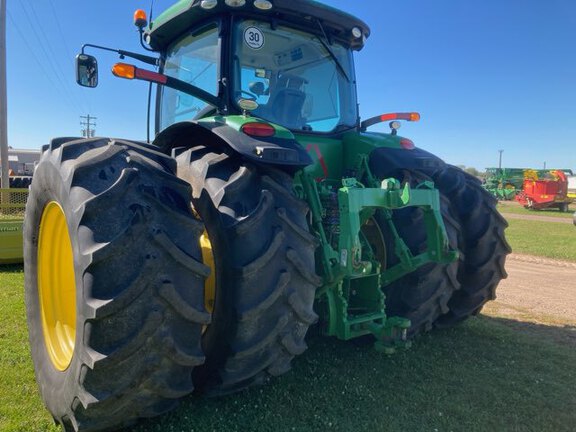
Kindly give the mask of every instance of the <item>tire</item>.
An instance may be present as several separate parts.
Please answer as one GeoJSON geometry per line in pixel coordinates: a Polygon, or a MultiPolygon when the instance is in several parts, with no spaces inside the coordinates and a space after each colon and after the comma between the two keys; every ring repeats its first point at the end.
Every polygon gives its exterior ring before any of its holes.
{"type": "Polygon", "coordinates": [[[446,164],[444,167],[430,174],[440,192],[450,201],[454,213],[461,227],[458,242],[460,257],[458,269],[458,278],[461,288],[453,294],[448,304],[449,309],[448,313],[440,317],[435,324],[440,327],[451,326],[463,321],[470,316],[477,315],[487,301],[495,299],[495,291],[500,280],[506,278],[505,263],[506,255],[512,251],[505,238],[504,232],[508,224],[496,209],[496,200],[482,188],[479,180],[456,167],[446,164]]]}
{"type": "Polygon", "coordinates": [[[56,139],[44,153],[34,175],[26,210],[24,233],[26,306],[32,357],[42,399],[55,420],[67,431],[99,431],[115,429],[135,422],[137,418],[154,416],[175,407],[179,398],[193,391],[192,370],[204,361],[200,343],[202,325],[210,321],[203,305],[203,286],[208,270],[202,263],[198,240],[203,228],[193,217],[188,204],[189,186],[174,175],[175,164],[172,159],[155,151],[149,145],[119,140],[89,139],[66,142],[56,139]],[[56,327],[69,329],[65,336],[54,333],[56,327]]]}
{"type": "MultiPolygon", "coordinates": [[[[432,329],[437,319],[449,311],[448,303],[454,292],[461,288],[457,279],[458,263],[454,262],[449,264],[429,263],[404,276],[396,281],[382,287],[386,298],[386,312],[389,317],[398,316],[410,319],[412,325],[408,330],[408,337],[413,338],[432,329]]],[[[395,228],[414,256],[426,250],[426,233],[422,208],[408,207],[400,210],[393,211],[392,218],[395,228]]],[[[441,196],[441,211],[446,228],[450,245],[454,251],[457,247],[457,241],[460,228],[458,221],[452,216],[450,204],[445,198],[441,196]]],[[[384,235],[387,251],[385,269],[398,264],[399,260],[394,253],[394,245],[390,231],[385,220],[381,214],[377,213],[375,219],[384,235]]],[[[409,182],[414,187],[429,178],[419,172],[403,171],[402,176],[404,181],[409,182]]]]}
{"type": "Polygon", "coordinates": [[[201,344],[206,354],[206,364],[195,370],[194,379],[197,387],[213,396],[241,390],[253,384],[260,384],[289,370],[292,359],[306,350],[304,338],[310,325],[316,322],[318,317],[313,310],[315,290],[322,280],[315,273],[314,252],[317,246],[317,239],[309,233],[306,217],[308,213],[308,206],[291,192],[292,178],[276,170],[269,171],[240,161],[237,157],[215,149],[199,146],[186,151],[177,157],[178,175],[192,184],[192,205],[204,222],[211,245],[216,281],[212,324],[207,327],[201,344]]]}

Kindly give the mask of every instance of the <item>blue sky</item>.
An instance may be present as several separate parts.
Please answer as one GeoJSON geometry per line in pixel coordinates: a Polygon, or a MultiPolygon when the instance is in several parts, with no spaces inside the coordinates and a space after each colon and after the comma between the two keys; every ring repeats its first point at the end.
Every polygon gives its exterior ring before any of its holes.
{"type": "MultiPolygon", "coordinates": [[[[324,0],[328,4],[352,13],[368,23],[373,32],[365,48],[355,56],[362,118],[393,111],[420,111],[421,122],[404,124],[399,134],[410,138],[420,147],[438,155],[448,162],[481,168],[498,165],[498,150],[503,149],[503,165],[540,168],[546,162],[548,167],[576,168],[576,0],[417,0],[396,2],[377,0],[324,0]]],[[[97,116],[97,135],[145,139],[147,87],[145,83],[114,78],[108,71],[117,58],[111,53],[93,52],[99,59],[100,83],[97,89],[84,89],[75,84],[74,57],[84,42],[140,51],[132,14],[136,8],[150,9],[150,0],[103,0],[96,2],[83,0],[7,0],[8,78],[8,143],[15,148],[38,148],[55,136],[77,136],[80,132],[80,115],[97,116]]],[[[155,14],[172,4],[172,0],[155,0],[155,14]]]]}

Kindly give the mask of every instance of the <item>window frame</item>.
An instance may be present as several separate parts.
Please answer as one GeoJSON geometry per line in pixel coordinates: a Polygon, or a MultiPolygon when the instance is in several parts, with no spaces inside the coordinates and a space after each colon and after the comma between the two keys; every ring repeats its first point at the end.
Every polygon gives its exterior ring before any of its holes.
{"type": "MultiPolygon", "coordinates": [[[[340,95],[340,119],[342,118],[341,114],[343,104],[348,97],[354,108],[354,119],[353,124],[346,125],[339,123],[330,131],[318,131],[301,129],[289,129],[293,132],[300,134],[307,134],[321,136],[330,136],[359,127],[359,123],[360,119],[357,98],[358,97],[353,52],[352,48],[336,39],[332,39],[331,42],[342,46],[346,51],[348,55],[348,70],[350,81],[349,85],[351,90],[346,97],[340,95]]],[[[229,29],[229,64],[232,69],[233,67],[234,58],[238,44],[242,43],[242,32],[237,29],[244,21],[258,21],[264,23],[274,29],[278,27],[282,27],[306,34],[314,36],[319,39],[324,37],[317,32],[309,29],[304,29],[287,22],[280,20],[265,20],[262,16],[246,15],[233,16],[229,29]]],[[[236,90],[241,87],[241,64],[237,71],[230,71],[231,81],[229,91],[229,107],[233,107],[235,111],[242,112],[233,97],[236,90]]],[[[329,60],[334,63],[333,59],[329,60]]]]}
{"type": "MultiPolygon", "coordinates": [[[[186,31],[173,40],[161,54],[159,72],[164,74],[168,52],[176,45],[192,34],[200,34],[214,28],[218,35],[219,58],[217,76],[217,91],[215,96],[221,100],[225,94],[222,83],[224,80],[226,52],[229,50],[226,46],[226,37],[223,36],[225,27],[225,20],[220,17],[205,22],[186,31]]],[[[172,123],[162,129],[162,107],[164,86],[157,85],[156,93],[155,128],[155,135],[157,135],[163,130],[177,123],[172,123]]]]}

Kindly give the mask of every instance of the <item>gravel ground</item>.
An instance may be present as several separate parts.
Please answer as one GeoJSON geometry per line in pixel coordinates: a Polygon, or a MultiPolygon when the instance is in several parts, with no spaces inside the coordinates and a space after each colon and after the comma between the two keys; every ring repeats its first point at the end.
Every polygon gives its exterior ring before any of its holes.
{"type": "Polygon", "coordinates": [[[503,213],[504,217],[508,219],[512,219],[533,220],[551,222],[566,223],[573,224],[572,219],[563,217],[548,216],[532,215],[528,215],[509,213],[503,213]]]}
{"type": "Polygon", "coordinates": [[[510,325],[521,327],[522,323],[536,323],[557,329],[554,333],[548,332],[546,337],[551,337],[563,343],[573,344],[576,348],[576,263],[519,254],[510,254],[505,265],[509,277],[502,281],[497,290],[497,299],[487,304],[481,313],[485,315],[509,320],[510,325]]]}

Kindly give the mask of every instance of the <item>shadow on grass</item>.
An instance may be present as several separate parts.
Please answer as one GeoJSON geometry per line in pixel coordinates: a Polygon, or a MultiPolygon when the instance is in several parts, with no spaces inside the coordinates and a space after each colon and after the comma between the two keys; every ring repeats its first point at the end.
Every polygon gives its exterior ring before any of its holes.
{"type": "MultiPolygon", "coordinates": [[[[204,431],[381,431],[573,431],[576,424],[576,370],[575,327],[556,327],[485,316],[479,316],[454,329],[433,332],[418,339],[411,350],[387,357],[374,351],[371,343],[366,341],[342,342],[333,338],[311,337],[309,343],[310,349],[294,361],[294,368],[290,373],[275,379],[267,386],[253,388],[236,395],[215,399],[192,396],[184,399],[177,410],[158,418],[140,422],[129,432],[204,431]]],[[[22,265],[0,266],[0,275],[22,272],[22,265]]],[[[31,375],[23,385],[35,386],[31,375]]],[[[11,289],[19,296],[23,295],[19,286],[11,289]]],[[[0,343],[3,334],[0,328],[0,343]]]]}
{"type": "Polygon", "coordinates": [[[310,349],[295,361],[293,371],[272,381],[271,385],[251,389],[236,395],[215,399],[194,396],[184,399],[179,409],[162,417],[143,422],[128,430],[132,432],[175,431],[406,431],[573,431],[575,426],[576,386],[576,350],[562,343],[556,343],[552,332],[564,331],[573,334],[574,329],[560,329],[528,323],[517,325],[504,319],[481,316],[453,329],[433,332],[420,338],[411,350],[388,357],[375,352],[369,343],[342,342],[331,338],[314,337],[309,341],[310,349]]]}
{"type": "Polygon", "coordinates": [[[549,341],[571,347],[576,350],[576,326],[572,325],[561,325],[555,326],[543,325],[530,322],[520,321],[511,319],[492,317],[484,317],[484,319],[488,319],[494,322],[505,326],[515,331],[535,339],[539,339],[545,341],[549,341]]]}
{"type": "Polygon", "coordinates": [[[23,264],[0,264],[0,274],[2,273],[15,272],[22,272],[24,269],[23,264]]]}

